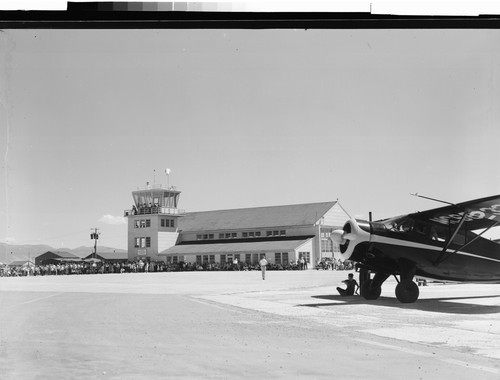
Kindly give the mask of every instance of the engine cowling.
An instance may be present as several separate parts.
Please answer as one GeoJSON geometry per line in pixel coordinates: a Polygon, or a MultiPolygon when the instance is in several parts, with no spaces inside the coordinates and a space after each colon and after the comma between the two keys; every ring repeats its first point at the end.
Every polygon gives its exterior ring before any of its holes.
{"type": "Polygon", "coordinates": [[[332,238],[338,245],[339,243],[341,258],[344,260],[349,260],[353,253],[356,246],[357,245],[362,242],[370,241],[370,233],[360,227],[359,222],[354,219],[349,219],[344,225],[343,230],[334,230],[332,233],[332,238]]]}

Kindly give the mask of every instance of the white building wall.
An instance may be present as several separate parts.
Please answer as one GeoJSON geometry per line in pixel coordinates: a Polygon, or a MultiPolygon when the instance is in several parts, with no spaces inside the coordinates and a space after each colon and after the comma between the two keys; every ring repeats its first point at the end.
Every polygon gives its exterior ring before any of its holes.
{"type": "Polygon", "coordinates": [[[176,244],[179,236],[179,232],[158,232],[158,252],[160,253],[169,248],[170,248],[176,244]]]}
{"type": "Polygon", "coordinates": [[[350,217],[340,205],[337,203],[326,213],[325,213],[320,224],[324,225],[338,227],[342,227],[345,223],[350,217]]]}
{"type": "MultiPolygon", "coordinates": [[[[296,249],[294,253],[295,254],[295,258],[292,260],[297,261],[299,258],[300,252],[309,252],[312,259],[313,253],[313,239],[308,239],[305,243],[298,247],[296,249]]],[[[309,269],[312,266],[308,266],[309,269]]],[[[291,260],[293,259],[291,258],[290,258],[291,260]]]]}

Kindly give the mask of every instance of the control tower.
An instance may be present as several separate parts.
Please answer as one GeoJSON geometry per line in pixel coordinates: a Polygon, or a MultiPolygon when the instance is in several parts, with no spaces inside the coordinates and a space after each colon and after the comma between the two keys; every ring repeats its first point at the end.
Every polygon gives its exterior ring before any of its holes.
{"type": "Polygon", "coordinates": [[[132,192],[134,203],[131,209],[124,211],[124,216],[128,218],[128,259],[131,261],[136,261],[140,259],[144,261],[155,261],[164,260],[164,257],[158,256],[158,254],[176,244],[178,237],[178,219],[184,215],[185,211],[178,208],[180,193],[174,186],[164,186],[160,184],[151,185],[148,181],[145,187],[141,187],[132,192]]]}

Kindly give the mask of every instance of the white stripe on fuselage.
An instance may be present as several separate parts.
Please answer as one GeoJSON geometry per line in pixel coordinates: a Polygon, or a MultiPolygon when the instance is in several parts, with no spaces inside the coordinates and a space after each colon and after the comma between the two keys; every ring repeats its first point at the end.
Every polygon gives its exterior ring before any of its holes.
{"type": "MultiPolygon", "coordinates": [[[[442,251],[443,247],[419,243],[411,241],[403,240],[399,239],[391,238],[384,236],[373,234],[371,236],[371,242],[378,243],[388,244],[392,245],[423,249],[438,251],[442,251]]],[[[455,253],[461,255],[468,256],[480,259],[488,260],[500,263],[500,260],[471,253],[462,251],[458,251],[455,253]]]]}

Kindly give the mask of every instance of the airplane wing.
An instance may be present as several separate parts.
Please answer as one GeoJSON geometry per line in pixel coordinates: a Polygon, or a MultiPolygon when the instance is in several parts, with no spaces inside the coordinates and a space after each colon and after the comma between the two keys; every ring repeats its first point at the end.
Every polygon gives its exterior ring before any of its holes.
{"type": "Polygon", "coordinates": [[[424,222],[439,225],[456,225],[464,223],[467,229],[471,231],[488,228],[500,223],[500,195],[473,200],[452,205],[411,214],[409,216],[416,220],[420,220],[424,222]]]}

